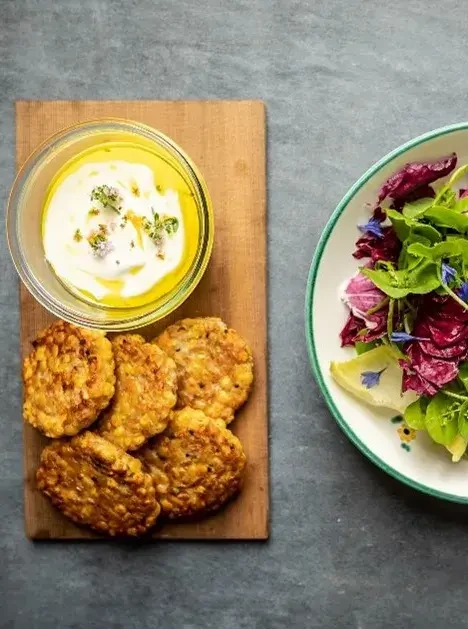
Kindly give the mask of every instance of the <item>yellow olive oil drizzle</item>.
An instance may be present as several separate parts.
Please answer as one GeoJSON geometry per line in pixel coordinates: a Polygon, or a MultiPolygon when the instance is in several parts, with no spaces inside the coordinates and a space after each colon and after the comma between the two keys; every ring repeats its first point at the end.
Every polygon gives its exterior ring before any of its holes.
{"type": "MultiPolygon", "coordinates": [[[[185,240],[183,257],[179,265],[172,271],[159,280],[150,290],[142,294],[130,297],[124,297],[121,292],[125,283],[121,280],[112,280],[96,277],[97,281],[107,288],[109,292],[104,298],[98,300],[91,293],[76,288],[67,283],[69,290],[87,301],[115,308],[138,307],[156,301],[172,290],[186,275],[197,253],[199,230],[199,223],[197,205],[188,184],[176,168],[160,155],[152,151],[144,144],[140,145],[133,135],[129,134],[128,141],[119,136],[119,140],[104,142],[79,154],[63,166],[52,182],[47,193],[42,217],[42,230],[44,230],[45,220],[50,202],[58,187],[66,178],[88,163],[94,163],[114,161],[123,161],[146,165],[151,169],[154,175],[158,191],[164,193],[164,190],[171,189],[177,191],[183,218],[185,240]]],[[[135,246],[143,247],[141,219],[129,211],[128,218],[136,228],[138,236],[135,246]]],[[[136,267],[130,272],[134,275],[141,271],[142,267],[136,267]]]]}

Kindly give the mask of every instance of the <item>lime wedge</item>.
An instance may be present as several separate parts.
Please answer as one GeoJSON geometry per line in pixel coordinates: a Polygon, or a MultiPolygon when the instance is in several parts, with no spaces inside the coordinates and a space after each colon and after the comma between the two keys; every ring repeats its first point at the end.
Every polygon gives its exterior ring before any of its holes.
{"type": "Polygon", "coordinates": [[[392,350],[383,344],[348,361],[342,362],[331,361],[330,366],[330,371],[336,382],[356,397],[369,405],[391,409],[403,414],[407,406],[418,399],[418,395],[411,391],[401,394],[402,380],[402,371],[392,350]]]}

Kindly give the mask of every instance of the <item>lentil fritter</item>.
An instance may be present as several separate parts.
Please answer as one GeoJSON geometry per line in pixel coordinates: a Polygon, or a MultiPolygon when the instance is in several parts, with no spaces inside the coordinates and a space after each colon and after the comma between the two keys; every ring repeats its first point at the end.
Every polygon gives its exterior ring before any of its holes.
{"type": "Polygon", "coordinates": [[[86,525],[101,533],[105,533],[112,536],[135,536],[143,533],[153,526],[160,512],[160,507],[156,499],[152,477],[143,471],[141,462],[101,437],[88,431],[69,440],[57,441],[46,447],[42,453],[40,465],[36,473],[37,487],[51,499],[53,504],[69,518],[80,525],[86,525]]]}
{"type": "Polygon", "coordinates": [[[234,419],[234,413],[246,400],[253,384],[253,359],[251,350],[247,343],[235,330],[231,329],[219,318],[209,317],[182,320],[168,327],[154,342],[176,361],[178,380],[178,397],[177,408],[190,407],[201,410],[210,417],[224,420],[227,424],[234,419]]]}
{"type": "Polygon", "coordinates": [[[98,427],[98,433],[110,441],[127,451],[137,449],[148,439],[164,430],[169,420],[169,413],[176,403],[177,398],[176,393],[177,383],[175,363],[158,346],[146,342],[140,335],[134,334],[118,335],[111,340],[116,366],[116,380],[115,395],[109,408],[104,413],[98,427]]]}
{"type": "Polygon", "coordinates": [[[188,517],[214,511],[218,509],[241,488],[246,463],[246,459],[241,443],[225,425],[223,421],[207,417],[202,411],[188,408],[171,413],[172,420],[164,433],[154,438],[136,454],[153,477],[157,495],[164,515],[169,518],[188,517]]]}
{"type": "Polygon", "coordinates": [[[99,414],[109,403],[114,393],[115,376],[114,371],[114,360],[110,341],[105,337],[104,333],[77,327],[64,321],[57,321],[41,333],[33,343],[33,351],[23,362],[24,397],[23,413],[26,420],[49,437],[54,438],[74,435],[94,422],[99,414]]]}

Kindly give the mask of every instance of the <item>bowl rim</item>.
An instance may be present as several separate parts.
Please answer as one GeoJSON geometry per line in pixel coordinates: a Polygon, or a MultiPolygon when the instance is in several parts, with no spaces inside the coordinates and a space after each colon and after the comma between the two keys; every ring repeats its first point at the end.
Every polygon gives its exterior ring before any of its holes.
{"type": "Polygon", "coordinates": [[[436,138],[461,130],[468,130],[468,122],[462,122],[441,127],[418,136],[401,145],[388,153],[368,169],[351,187],[338,204],[327,222],[318,242],[313,256],[308,275],[305,299],[305,334],[309,359],[314,376],[327,405],[339,426],[351,442],[376,466],[397,480],[418,491],[433,497],[456,503],[468,504],[468,496],[463,496],[439,490],[414,480],[397,470],[373,452],[369,447],[365,445],[344,418],[334,402],[333,395],[328,388],[319,363],[314,336],[313,316],[316,281],[325,248],[338,220],[352,200],[365,184],[386,165],[409,150],[436,138]]]}
{"type": "Polygon", "coordinates": [[[210,261],[213,248],[215,227],[213,203],[204,177],[198,166],[181,146],[172,138],[158,129],[143,122],[129,118],[106,116],[88,118],[62,127],[39,143],[37,147],[31,151],[15,174],[7,199],[5,216],[6,230],[6,238],[11,260],[22,283],[35,300],[54,316],[59,317],[76,325],[81,325],[93,329],[102,329],[108,332],[127,332],[151,325],[168,316],[178,308],[189,298],[200,282],[210,261]],[[84,128],[96,126],[100,124],[121,125],[135,132],[138,128],[151,134],[169,145],[184,163],[183,168],[191,171],[203,195],[209,226],[207,234],[206,250],[190,285],[180,300],[165,311],[163,315],[156,317],[152,317],[150,312],[135,319],[117,319],[109,325],[88,318],[81,322],[61,304],[52,298],[45,299],[30,282],[21,266],[13,253],[13,248],[9,225],[11,217],[13,196],[32,163],[55,142],[84,128]]]}

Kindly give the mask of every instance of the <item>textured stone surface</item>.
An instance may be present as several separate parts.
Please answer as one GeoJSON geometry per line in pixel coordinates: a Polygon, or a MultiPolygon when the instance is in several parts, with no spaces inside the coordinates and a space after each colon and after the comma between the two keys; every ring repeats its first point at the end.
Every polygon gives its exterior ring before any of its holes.
{"type": "Polygon", "coordinates": [[[13,103],[14,99],[263,98],[268,105],[271,448],[272,482],[272,535],[269,544],[160,543],[155,545],[30,543],[23,536],[17,282],[2,235],[0,251],[0,471],[0,629],[102,629],[140,629],[158,627],[165,629],[324,629],[457,628],[468,624],[465,545],[467,510],[417,496],[373,468],[345,439],[328,413],[312,379],[304,345],[303,320],[304,287],[312,252],[329,214],[348,187],[375,160],[406,139],[437,126],[466,119],[466,5],[459,0],[434,3],[420,1],[322,0],[178,0],[0,0],[0,201],[4,205],[14,173],[13,103]]]}

